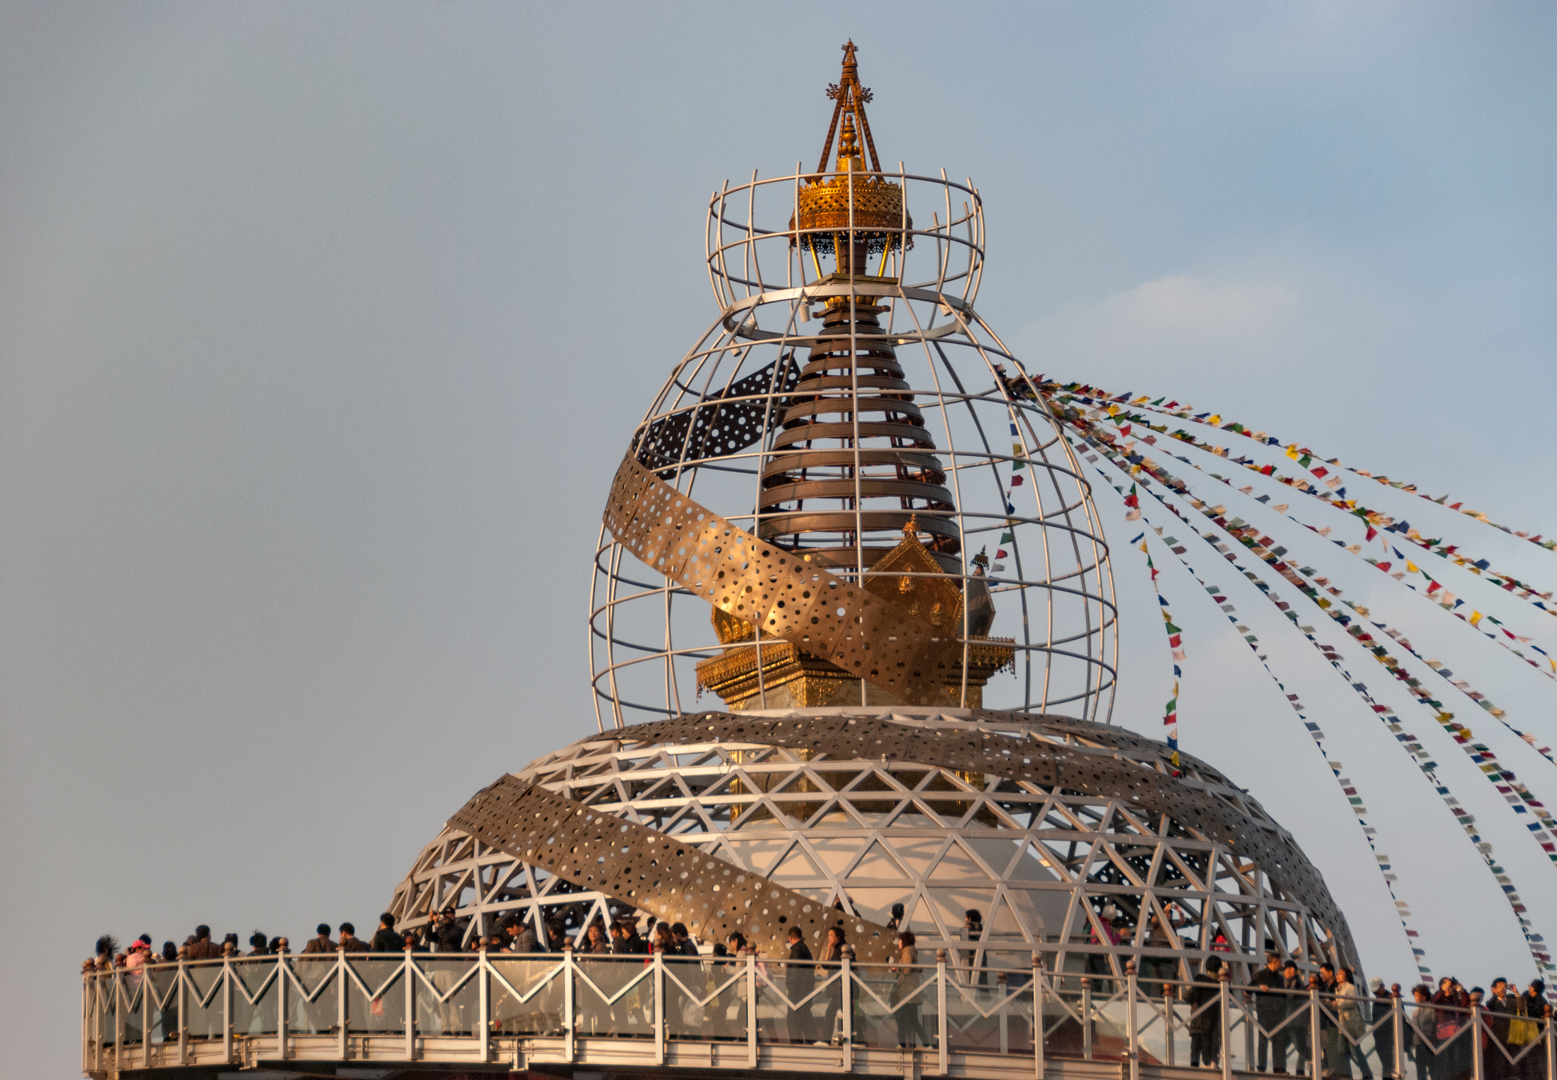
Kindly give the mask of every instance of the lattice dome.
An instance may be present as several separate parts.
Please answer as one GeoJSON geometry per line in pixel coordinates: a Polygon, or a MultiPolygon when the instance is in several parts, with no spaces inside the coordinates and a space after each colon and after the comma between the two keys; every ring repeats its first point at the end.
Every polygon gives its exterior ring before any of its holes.
{"type": "MultiPolygon", "coordinates": [[[[970,711],[908,714],[865,710],[825,710],[804,714],[703,714],[586,738],[532,763],[515,776],[614,819],[639,823],[812,899],[880,926],[899,902],[922,947],[951,949],[966,962],[1021,969],[1040,951],[1055,969],[1121,974],[1124,961],[1135,956],[1143,972],[1190,977],[1182,968],[1218,951],[1259,964],[1267,947],[1303,958],[1357,959],[1349,931],[1317,871],[1260,805],[1205,763],[1185,757],[1176,778],[1163,745],[1115,728],[1062,718],[970,711]],[[972,908],[983,914],[983,938],[965,941],[964,912],[972,908]]],[[[429,911],[453,905],[475,933],[489,933],[508,912],[533,922],[557,918],[571,933],[623,906],[617,897],[586,889],[449,826],[424,849],[394,895],[391,909],[411,926],[425,922],[429,911]]]]}

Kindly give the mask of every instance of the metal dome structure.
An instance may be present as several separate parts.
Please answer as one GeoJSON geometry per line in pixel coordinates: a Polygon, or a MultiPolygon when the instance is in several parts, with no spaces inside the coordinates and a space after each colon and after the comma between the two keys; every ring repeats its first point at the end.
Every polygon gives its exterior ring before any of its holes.
{"type": "MultiPolygon", "coordinates": [[[[1041,952],[1050,970],[1123,976],[1127,960],[1164,978],[1191,978],[1193,965],[1214,953],[1259,963],[1268,947],[1292,956],[1355,961],[1356,949],[1324,883],[1287,833],[1251,798],[1207,764],[1186,756],[1176,771],[1165,746],[1113,727],[1051,716],[973,711],[934,713],[848,709],[772,715],[705,713],[588,737],[528,764],[511,779],[543,789],[610,822],[631,822],[687,845],[725,866],[798,895],[820,910],[842,911],[858,930],[886,925],[897,902],[925,947],[950,950],[960,964],[1022,970],[1041,952]],[[983,934],[970,940],[963,922],[968,908],[982,913],[983,934]]],[[[500,847],[495,836],[459,815],[423,852],[394,895],[390,910],[411,926],[447,905],[470,917],[470,933],[486,934],[510,913],[533,923],[558,920],[573,933],[622,904],[655,912],[653,890],[571,879],[552,857],[527,858],[500,847]]],[[[732,925],[756,940],[783,929],[782,915],[751,912],[732,925]]]]}

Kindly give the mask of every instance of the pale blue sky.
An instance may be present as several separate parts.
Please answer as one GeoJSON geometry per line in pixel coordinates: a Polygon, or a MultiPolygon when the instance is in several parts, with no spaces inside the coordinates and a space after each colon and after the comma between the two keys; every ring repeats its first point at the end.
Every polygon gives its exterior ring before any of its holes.
{"type": "MultiPolygon", "coordinates": [[[[607,486],[632,422],[714,313],[701,260],[705,197],[725,179],[783,171],[819,152],[843,38],[856,40],[882,158],[974,178],[986,199],[991,251],[979,310],[1035,370],[1187,399],[1358,464],[1462,495],[1513,527],[1557,533],[1551,424],[1557,309],[1557,9],[1542,3],[891,5],[851,19],[839,5],[89,4],[10,2],[0,6],[0,835],[9,963],[0,991],[8,1070],[37,1077],[74,1074],[78,962],[99,932],[181,939],[196,924],[303,936],[316,921],[370,923],[422,844],[476,787],[591,728],[584,643],[589,553],[607,486]]],[[[1342,896],[1375,973],[1405,979],[1410,969],[1332,785],[1284,718],[1242,738],[1272,693],[1207,616],[1185,612],[1193,648],[1182,741],[1246,782],[1302,839],[1342,896]]],[[[1411,775],[1381,764],[1378,779],[1439,970],[1477,979],[1529,967],[1515,937],[1479,926],[1488,894],[1466,883],[1411,775]]],[[[1119,719],[1155,735],[1163,681],[1150,607],[1132,605],[1119,719]]],[[[1557,742],[1551,690],[1509,677],[1504,695],[1557,742]]],[[[1530,550],[1529,577],[1557,583],[1557,556],[1530,550]]],[[[1523,864],[1524,891],[1552,893],[1549,865],[1523,864]]],[[[1121,586],[1144,582],[1124,552],[1121,586]]]]}

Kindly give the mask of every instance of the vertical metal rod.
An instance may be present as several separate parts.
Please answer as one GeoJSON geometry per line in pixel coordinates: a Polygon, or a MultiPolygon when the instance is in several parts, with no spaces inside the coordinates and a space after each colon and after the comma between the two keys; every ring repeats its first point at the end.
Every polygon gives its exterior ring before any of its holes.
{"type": "Polygon", "coordinates": [[[1472,1069],[1473,1080],[1483,1080],[1484,1074],[1484,1066],[1482,1042],[1483,1026],[1482,1011],[1480,1005],[1473,1000],[1471,1006],[1471,1031],[1472,1069]]]}
{"type": "Polygon", "coordinates": [[[1170,1067],[1175,1067],[1175,1028],[1176,1014],[1174,1006],[1174,990],[1171,984],[1164,982],[1163,987],[1163,1006],[1164,1010],[1166,1063],[1170,1067]]]}
{"type": "Polygon", "coordinates": [[[1127,991],[1126,1012],[1126,1019],[1128,1030],[1128,1080],[1140,1080],[1137,1008],[1137,992],[1138,986],[1136,962],[1131,960],[1126,962],[1126,987],[1127,991]]]}
{"type": "Polygon", "coordinates": [[[1392,994],[1391,1017],[1392,1038],[1394,1047],[1395,1080],[1404,1080],[1405,1073],[1404,1066],[1405,1059],[1404,1051],[1403,1012],[1400,993],[1397,985],[1392,994]]]}
{"type": "Polygon", "coordinates": [[[665,1060],[666,1028],[668,1017],[665,999],[666,989],[665,985],[664,954],[656,951],[653,956],[654,1016],[655,1065],[663,1065],[665,1060]]]}
{"type": "Polygon", "coordinates": [[[947,969],[945,949],[937,949],[937,1001],[938,1023],[937,1037],[939,1050],[939,1065],[938,1072],[942,1075],[947,1075],[949,1071],[948,1019],[947,1014],[947,969]]]}
{"type": "Polygon", "coordinates": [[[224,957],[222,961],[221,977],[223,985],[223,1062],[231,1062],[233,1050],[232,1039],[232,1024],[231,995],[232,973],[230,958],[224,957]]]}
{"type": "Polygon", "coordinates": [[[335,979],[337,990],[337,1011],[338,1055],[341,1060],[346,1060],[348,1055],[348,1013],[346,955],[343,951],[338,951],[335,979]]]}
{"type": "Polygon", "coordinates": [[[1084,975],[1081,979],[1081,1019],[1083,1043],[1083,1060],[1091,1060],[1093,1051],[1093,1037],[1090,978],[1084,975]]]}
{"type": "Polygon", "coordinates": [[[1035,1080],[1042,1080],[1045,1070],[1045,1058],[1044,1045],[1045,1039],[1043,1006],[1044,988],[1043,960],[1040,953],[1034,953],[1032,959],[1032,980],[1033,1036],[1035,1080]]]}
{"type": "Polygon", "coordinates": [[[1310,1078],[1322,1077],[1324,1069],[1320,1022],[1320,1007],[1317,983],[1310,983],[1309,1017],[1310,1057],[1310,1078]]]}
{"type": "Polygon", "coordinates": [[[124,1020],[125,1006],[123,988],[123,976],[122,969],[114,969],[112,977],[114,1008],[114,1070],[115,1077],[122,1070],[125,1044],[124,1020]]]}
{"type": "Polygon", "coordinates": [[[755,959],[753,953],[748,952],[746,958],[745,984],[747,992],[747,1024],[748,1068],[757,1068],[757,1004],[755,959]]]}
{"type": "Polygon", "coordinates": [[[477,1025],[479,1029],[478,1048],[479,1060],[484,1063],[490,1061],[490,1032],[491,1028],[489,972],[486,954],[484,950],[477,954],[478,972],[476,976],[478,987],[478,1008],[477,1025]]]}
{"type": "Polygon", "coordinates": [[[149,966],[143,965],[140,970],[141,1004],[142,1019],[141,1026],[142,1049],[141,1060],[143,1068],[150,1068],[151,1043],[150,1024],[151,1013],[150,1008],[150,1000],[154,992],[150,976],[149,966]]]}
{"type": "Polygon", "coordinates": [[[187,1064],[187,1026],[185,1014],[185,992],[187,977],[184,960],[180,958],[175,979],[176,1009],[176,1019],[178,1039],[178,1064],[183,1065],[187,1064]]]}
{"type": "Polygon", "coordinates": [[[404,952],[403,971],[405,1006],[404,1024],[405,1032],[405,1060],[412,1061],[415,1057],[415,976],[411,949],[407,947],[404,952]]]}
{"type": "Polygon", "coordinates": [[[276,957],[277,971],[276,977],[277,997],[277,1060],[285,1060],[287,1056],[287,1012],[286,981],[287,969],[284,955],[278,953],[276,957]]]}
{"type": "Polygon", "coordinates": [[[1246,986],[1240,997],[1240,1006],[1244,1027],[1244,1071],[1253,1071],[1253,1064],[1256,1059],[1256,1030],[1258,1021],[1254,1011],[1254,1002],[1250,992],[1246,986]]]}
{"type": "Polygon", "coordinates": [[[842,1048],[842,1067],[845,1072],[852,1072],[853,1060],[852,1024],[853,1016],[852,968],[850,954],[846,950],[841,957],[840,987],[842,1048]]]}
{"type": "Polygon", "coordinates": [[[1553,1013],[1550,1005],[1545,1005],[1544,1035],[1545,1047],[1546,1080],[1557,1080],[1557,1059],[1554,1059],[1554,1049],[1557,1049],[1557,1042],[1553,1036],[1553,1013]]]}
{"type": "Polygon", "coordinates": [[[1230,1007],[1231,1003],[1230,984],[1231,971],[1229,965],[1224,964],[1221,969],[1219,981],[1219,997],[1220,1051],[1222,1080],[1231,1080],[1232,1075],[1230,1042],[1231,1024],[1230,1007]]]}
{"type": "Polygon", "coordinates": [[[574,1021],[575,999],[573,951],[571,941],[565,941],[563,948],[564,1008],[564,1060],[569,1063],[574,1062],[575,1052],[575,1025],[574,1021]]]}

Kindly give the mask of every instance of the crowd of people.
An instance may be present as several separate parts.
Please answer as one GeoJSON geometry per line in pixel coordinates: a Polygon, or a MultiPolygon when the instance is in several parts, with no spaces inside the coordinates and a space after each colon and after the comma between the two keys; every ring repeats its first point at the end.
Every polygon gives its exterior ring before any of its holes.
{"type": "MultiPolygon", "coordinates": [[[[1259,1026],[1255,1067],[1261,1072],[1374,1080],[1371,1061],[1377,1060],[1383,1080],[1405,1080],[1407,1061],[1415,1064],[1416,1080],[1458,1080],[1471,1074],[1474,1052],[1471,1009],[1478,1006],[1485,1014],[1480,1040],[1483,1080],[1546,1080],[1544,1021],[1551,1016],[1543,982],[1536,978],[1523,991],[1503,977],[1492,980],[1489,991],[1444,977],[1436,988],[1422,983],[1406,993],[1375,978],[1364,990],[1352,970],[1326,963],[1310,974],[1274,952],[1236,993],[1247,996],[1259,1026]],[[1392,1018],[1397,998],[1403,1003],[1400,1063],[1392,1018]],[[1310,1003],[1316,991],[1321,1001],[1316,1048],[1310,1003]],[[1363,1051],[1364,1039],[1371,1034],[1373,1058],[1363,1051]]],[[[694,958],[712,962],[709,979],[758,952],[739,931],[721,941],[699,944],[681,922],[655,921],[647,934],[639,932],[640,913],[615,909],[609,921],[596,918],[577,926],[555,917],[539,925],[515,912],[502,918],[485,934],[478,934],[449,907],[434,913],[425,926],[401,930],[393,913],[383,913],[370,939],[359,938],[353,923],[320,924],[298,952],[304,955],[401,952],[540,954],[572,950],[575,956],[694,958]]],[[[142,934],[121,951],[112,936],[99,937],[94,956],[82,964],[85,972],[231,957],[291,954],[289,938],[252,932],[245,952],[234,932],[217,941],[203,924],[181,944],[168,941],[156,952],[150,935],[142,934]]],[[[1223,961],[1213,955],[1190,985],[1174,990],[1171,982],[1143,977],[1140,989],[1149,995],[1178,994],[1188,1007],[1190,1066],[1216,1066],[1222,1054],[1220,1004],[1223,961]]],[[[894,959],[874,976],[886,980],[900,1046],[922,1046],[930,1043],[916,997],[922,988],[915,934],[899,925],[901,908],[893,908],[894,959]]],[[[787,952],[767,959],[787,961],[779,978],[790,1003],[804,1002],[814,994],[823,967],[854,955],[842,927],[830,928],[819,955],[814,955],[798,929],[789,930],[787,952]]],[[[810,1005],[789,1007],[788,1034],[793,1043],[824,1043],[832,1035],[843,996],[836,982],[820,996],[820,1016],[810,1005]]],[[[965,932],[971,941],[981,937],[981,913],[968,911],[965,932]]]]}
{"type": "MultiPolygon", "coordinates": [[[[338,953],[473,952],[524,955],[557,953],[569,948],[578,956],[693,958],[713,962],[712,974],[757,955],[756,946],[738,931],[723,940],[700,945],[681,922],[656,921],[646,935],[639,932],[640,914],[628,909],[614,910],[610,922],[596,918],[576,927],[557,917],[544,922],[539,933],[534,922],[516,913],[503,917],[485,935],[472,933],[467,920],[458,919],[452,906],[434,913],[426,926],[401,930],[393,913],[384,912],[370,940],[359,938],[352,922],[339,924],[337,937],[329,924],[321,924],[299,951],[304,956],[338,953]]],[[[83,963],[83,973],[137,969],[146,965],[292,954],[289,938],[253,931],[244,951],[235,932],[215,941],[208,925],[200,925],[181,945],[168,941],[156,952],[150,934],[142,934],[122,950],[111,934],[98,938],[94,955],[83,963]]],[[[788,931],[786,953],[771,959],[788,961],[780,978],[789,1002],[802,1002],[814,993],[822,965],[853,957],[843,926],[830,927],[819,955],[814,956],[797,927],[788,931]]],[[[789,1042],[824,1043],[831,1036],[842,1001],[842,989],[835,984],[820,996],[821,1016],[809,1005],[789,1009],[789,1042]]],[[[896,931],[894,961],[884,968],[894,1006],[920,991],[923,979],[913,971],[919,963],[915,934],[906,929],[896,931]]],[[[903,1046],[924,1046],[930,1043],[917,1002],[909,1002],[894,1013],[899,1043],[903,1046]]],[[[894,924],[902,919],[900,904],[894,910],[894,924]]],[[[968,913],[977,926],[979,912],[968,913]]]]}
{"type": "MultiPolygon", "coordinates": [[[[1306,1074],[1323,1076],[1374,1079],[1364,1040],[1369,1034],[1383,1080],[1405,1080],[1407,1062],[1414,1063],[1417,1080],[1458,1080],[1472,1075],[1478,1040],[1484,1080],[1546,1080],[1544,1021],[1552,1015],[1543,979],[1533,979],[1524,991],[1504,977],[1493,979],[1490,992],[1478,986],[1467,989],[1454,977],[1441,978],[1437,988],[1419,983],[1403,999],[1400,984],[1386,985],[1375,977],[1364,991],[1352,969],[1324,963],[1315,974],[1302,974],[1294,961],[1269,952],[1264,967],[1251,976],[1245,992],[1252,996],[1258,1028],[1256,1069],[1261,1072],[1306,1074]],[[1311,1003],[1316,991],[1322,1005],[1317,1015],[1319,1044],[1314,1047],[1311,1003]],[[1393,1021],[1397,998],[1402,1000],[1400,1040],[1397,1044],[1393,1021]],[[1480,1034],[1474,1031],[1475,1008],[1485,1013],[1480,1034]],[[1405,1060],[1397,1062],[1397,1045],[1405,1060]]],[[[1191,1008],[1191,1065],[1215,1065],[1221,1052],[1220,982],[1222,962],[1213,956],[1186,995],[1191,1008]]]]}

